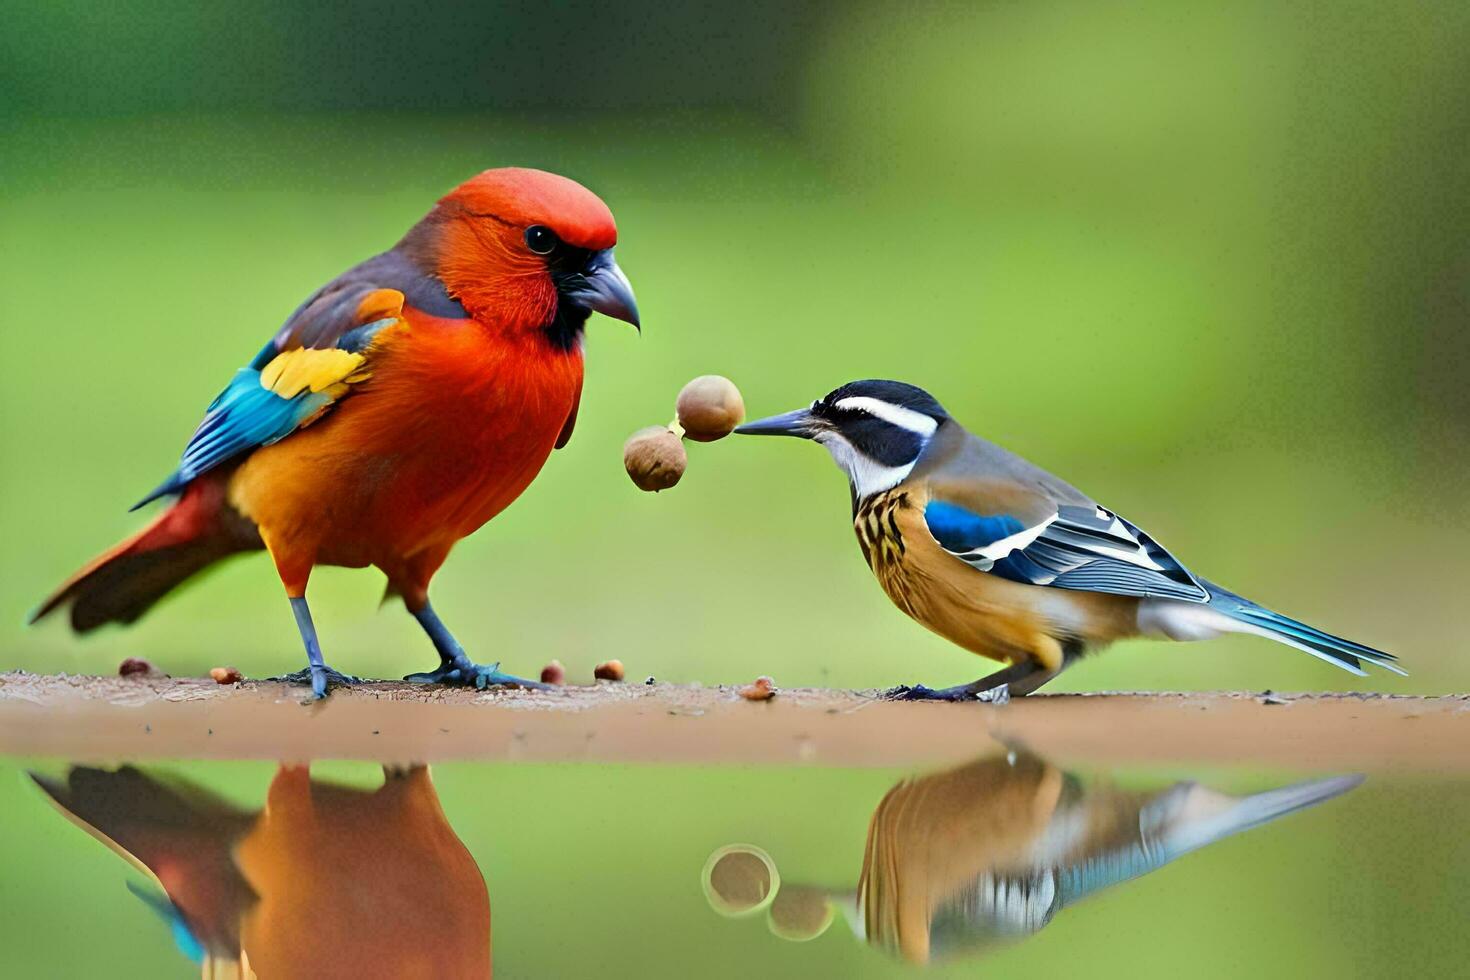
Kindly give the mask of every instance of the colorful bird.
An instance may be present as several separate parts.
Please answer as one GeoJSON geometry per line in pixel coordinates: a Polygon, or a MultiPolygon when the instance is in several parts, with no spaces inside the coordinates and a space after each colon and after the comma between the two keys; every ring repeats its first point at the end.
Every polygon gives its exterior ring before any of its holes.
{"type": "Polygon", "coordinates": [[[718,849],[704,867],[703,884],[708,904],[721,915],[740,918],[764,910],[769,930],[787,940],[806,941],[821,935],[840,913],[859,939],[915,965],[982,952],[1035,935],[1063,910],[1100,891],[1148,873],[1192,851],[1344,794],[1363,781],[1355,775],[1301,782],[1245,796],[1231,796],[1189,781],[1146,792],[1122,789],[1102,778],[1082,779],[1022,748],[1007,746],[964,766],[903,781],[888,791],[871,816],[857,887],[835,888],[786,881],[763,849],[737,843],[718,849]]]}
{"type": "Polygon", "coordinates": [[[870,567],[893,603],[921,624],[966,649],[1010,666],[968,684],[937,690],[921,686],[896,688],[890,695],[906,699],[964,700],[1031,693],[1084,654],[1117,639],[1138,635],[1193,641],[1232,632],[1266,636],[1363,676],[1362,661],[1402,674],[1390,654],[1332,635],[1265,608],[1196,576],[1147,534],[1055,476],[968,432],[926,391],[901,382],[870,380],[848,383],[802,409],[742,425],[738,434],[797,436],[823,444],[849,479],[857,537],[870,567]]]}
{"type": "Polygon", "coordinates": [[[1122,789],[1105,780],[1084,781],[1023,750],[1012,750],[953,770],[901,783],[888,793],[872,815],[856,900],[866,941],[911,962],[926,963],[936,958],[977,952],[1034,935],[1061,911],[1102,890],[1156,870],[1187,853],[1345,793],[1362,783],[1362,776],[1351,775],[1297,783],[1241,797],[1224,794],[1188,780],[1148,793],[1122,789]]]}
{"type": "Polygon", "coordinates": [[[554,449],[566,445],[575,424],[583,379],[583,330],[593,310],[639,326],[633,291],[612,255],[617,236],[613,215],[599,198],[572,180],[541,171],[511,168],[485,171],[451,191],[391,249],[344,272],[305,301],[211,404],[174,473],[136,506],[170,494],[179,499],[149,527],[92,561],[40,605],[32,622],[70,602],[71,625],[83,633],[109,622],[132,623],[170,590],[223,557],[264,547],[269,551],[289,598],[310,665],[291,679],[308,680],[321,698],[329,681],[353,681],[324,664],[305,593],[315,566],[378,567],[428,634],[440,656],[439,668],[407,679],[428,682],[537,685],[472,662],[429,604],[428,585],[456,542],[494,517],[526,489],[554,449]]]}
{"type": "Polygon", "coordinates": [[[446,819],[426,767],[384,768],[384,785],[367,791],[311,780],[307,766],[282,765],[273,778],[263,810],[248,812],[176,777],[162,778],[129,766],[110,771],[76,766],[63,781],[32,775],[62,813],[148,875],[161,891],[128,885],[168,922],[178,947],[201,966],[204,977],[491,977],[490,904],[480,869],[446,819]]]}

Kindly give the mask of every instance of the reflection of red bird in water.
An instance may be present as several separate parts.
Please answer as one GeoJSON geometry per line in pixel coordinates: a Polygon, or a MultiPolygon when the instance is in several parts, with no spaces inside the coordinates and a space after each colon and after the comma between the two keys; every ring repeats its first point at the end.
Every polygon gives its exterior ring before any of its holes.
{"type": "Polygon", "coordinates": [[[64,813],[157,880],[169,897],[149,899],[171,920],[180,946],[202,963],[203,976],[248,978],[491,977],[490,910],[484,881],[472,857],[446,821],[426,768],[386,769],[384,786],[369,792],[311,780],[306,766],[282,766],[271,784],[264,809],[252,816],[198,788],[126,767],[113,772],[75,767],[64,782],[34,777],[64,813]]]}

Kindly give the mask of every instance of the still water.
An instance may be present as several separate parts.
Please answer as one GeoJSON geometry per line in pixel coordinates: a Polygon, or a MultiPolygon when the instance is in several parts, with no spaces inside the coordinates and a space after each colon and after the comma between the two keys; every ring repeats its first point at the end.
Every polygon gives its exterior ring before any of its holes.
{"type": "Polygon", "coordinates": [[[1274,976],[1466,976],[1470,953],[1470,782],[1397,773],[1331,773],[1075,767],[1000,743],[967,763],[923,772],[854,769],[452,763],[426,767],[348,763],[184,762],[98,768],[51,760],[12,760],[0,784],[3,975],[21,977],[349,976],[499,977],[1274,976]]]}

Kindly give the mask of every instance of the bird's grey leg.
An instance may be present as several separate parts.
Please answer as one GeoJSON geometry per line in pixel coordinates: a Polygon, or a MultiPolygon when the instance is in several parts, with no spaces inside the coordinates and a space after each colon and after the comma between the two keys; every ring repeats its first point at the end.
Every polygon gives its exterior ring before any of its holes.
{"type": "Polygon", "coordinates": [[[884,699],[893,700],[960,701],[989,700],[985,695],[999,690],[1003,686],[1007,688],[1008,695],[1017,697],[1029,694],[1059,674],[1060,670],[1048,670],[1036,662],[1029,659],[1000,670],[967,684],[936,690],[919,685],[898,687],[885,692],[884,699]]]}
{"type": "Polygon", "coordinates": [[[1030,658],[1002,669],[968,684],[937,690],[932,690],[923,686],[901,686],[885,692],[884,699],[958,701],[979,700],[1003,703],[1011,698],[1030,694],[1057,676],[1085,653],[1085,642],[1076,638],[1062,638],[1057,641],[1062,656],[1060,664],[1054,669],[1049,669],[1036,660],[1030,658]]]}
{"type": "Polygon", "coordinates": [[[440,665],[436,670],[406,675],[405,680],[421,683],[449,683],[469,685],[481,688],[493,685],[506,685],[537,689],[549,689],[551,685],[503,673],[499,669],[499,663],[486,666],[474,663],[467,655],[461,645],[439,618],[428,601],[413,614],[432,641],[440,657],[440,665]]]}
{"type": "Polygon", "coordinates": [[[302,597],[290,597],[290,602],[309,662],[307,668],[271,679],[294,683],[311,683],[314,698],[319,699],[325,697],[329,683],[340,684],[355,684],[360,682],[359,678],[343,674],[327,666],[324,661],[314,625],[306,599],[302,597]]]}
{"type": "MultiPolygon", "coordinates": [[[[1046,683],[1058,676],[1066,666],[1065,661],[1063,667],[1055,670],[1048,670],[1032,662],[1030,671],[1013,680],[1002,681],[1008,686],[1009,695],[1013,697],[1021,697],[1032,693],[1046,683]]],[[[984,685],[992,678],[988,677],[974,683],[984,685]]],[[[999,685],[988,687],[982,687],[981,691],[992,690],[999,685]]]]}

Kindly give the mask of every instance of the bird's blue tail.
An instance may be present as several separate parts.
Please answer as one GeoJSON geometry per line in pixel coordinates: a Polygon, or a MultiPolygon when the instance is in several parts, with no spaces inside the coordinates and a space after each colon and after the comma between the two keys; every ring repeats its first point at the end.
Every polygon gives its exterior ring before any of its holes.
{"type": "Polygon", "coordinates": [[[1297,783],[1243,797],[1230,797],[1193,784],[1181,784],[1175,791],[1152,802],[1140,815],[1140,826],[1147,840],[1155,836],[1160,850],[1171,859],[1219,840],[1268,823],[1288,814],[1319,804],[1354,789],[1364,781],[1365,776],[1354,774],[1297,783]]]}
{"type": "Polygon", "coordinates": [[[1192,851],[1343,794],[1361,784],[1363,775],[1349,775],[1293,784],[1245,797],[1232,797],[1192,782],[1179,783],[1152,799],[1138,812],[1137,838],[1116,849],[1105,849],[1076,864],[1063,865],[1059,878],[1060,904],[1069,905],[1108,886],[1148,873],[1192,851]]]}
{"type": "Polygon", "coordinates": [[[1264,607],[1209,582],[1203,582],[1210,594],[1209,607],[1242,624],[1242,631],[1262,635],[1297,648],[1358,675],[1365,676],[1363,662],[1403,675],[1407,672],[1398,666],[1392,654],[1328,633],[1264,607]]]}

